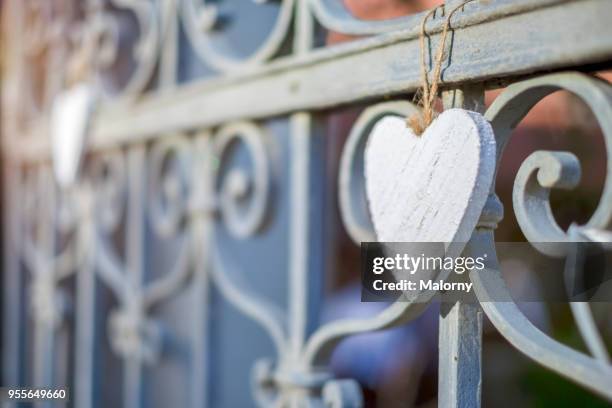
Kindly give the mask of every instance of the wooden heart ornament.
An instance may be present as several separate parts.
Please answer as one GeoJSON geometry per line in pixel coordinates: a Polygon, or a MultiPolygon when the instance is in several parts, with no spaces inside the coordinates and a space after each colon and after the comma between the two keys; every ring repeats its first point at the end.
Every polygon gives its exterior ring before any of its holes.
{"type": "Polygon", "coordinates": [[[439,115],[424,132],[422,136],[417,136],[406,124],[404,118],[396,116],[386,116],[375,125],[366,145],[365,162],[366,194],[377,238],[381,242],[441,242],[449,244],[457,243],[449,256],[458,256],[473,232],[485,203],[494,177],[496,158],[496,148],[493,130],[487,120],[480,114],[460,109],[450,109],[439,115]]]}

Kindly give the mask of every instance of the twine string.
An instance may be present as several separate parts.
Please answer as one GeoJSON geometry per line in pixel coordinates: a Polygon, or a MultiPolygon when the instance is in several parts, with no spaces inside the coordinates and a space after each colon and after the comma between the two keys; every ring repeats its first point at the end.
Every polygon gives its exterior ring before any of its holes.
{"type": "Polygon", "coordinates": [[[429,17],[435,13],[441,6],[435,8],[429,11],[424,17],[421,22],[420,36],[421,62],[420,66],[421,70],[421,88],[417,91],[418,103],[421,107],[421,111],[407,119],[407,125],[412,128],[416,135],[421,135],[435,118],[436,114],[434,106],[440,84],[442,64],[445,59],[445,46],[452,16],[455,12],[474,0],[466,0],[451,10],[446,19],[443,28],[440,41],[437,49],[431,83],[429,82],[428,71],[426,61],[426,23],[429,17]]]}

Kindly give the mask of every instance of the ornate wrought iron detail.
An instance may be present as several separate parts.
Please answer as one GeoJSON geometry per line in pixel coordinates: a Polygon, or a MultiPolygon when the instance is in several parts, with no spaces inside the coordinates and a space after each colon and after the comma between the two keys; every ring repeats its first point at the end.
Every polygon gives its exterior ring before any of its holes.
{"type": "MultiPolygon", "coordinates": [[[[600,203],[592,217],[584,227],[573,226],[567,234],[557,224],[550,208],[549,188],[571,188],[578,183],[580,172],[579,162],[576,157],[566,152],[550,152],[538,151],[529,156],[522,165],[515,181],[513,196],[515,215],[527,239],[537,248],[552,256],[565,256],[567,246],[561,244],[577,238],[568,236],[580,228],[608,230],[612,216],[611,197],[612,190],[610,175],[612,168],[609,162],[606,180],[600,203]],[[560,246],[545,248],[538,242],[559,242],[560,246]]],[[[594,357],[590,357],[561,344],[540,331],[530,322],[513,302],[492,302],[482,301],[482,307],[498,330],[517,348],[539,363],[610,399],[612,395],[607,385],[612,375],[612,369],[607,352],[602,349],[600,336],[593,324],[590,310],[587,304],[571,304],[578,328],[594,357]]],[[[608,158],[612,156],[612,124],[610,117],[612,106],[612,88],[608,83],[578,73],[563,73],[550,75],[514,84],[498,97],[486,113],[494,128],[498,142],[498,157],[501,155],[513,129],[535,104],[549,94],[558,90],[567,90],[582,98],[592,110],[604,133],[608,158]]],[[[509,300],[511,296],[504,285],[498,266],[494,260],[490,266],[492,273],[474,275],[476,292],[479,299],[490,299],[489,293],[506,293],[509,300]]]]}
{"type": "MultiPolygon", "coordinates": [[[[222,27],[224,22],[229,23],[232,18],[231,11],[223,12],[223,4],[213,4],[200,0],[188,0],[182,2],[180,14],[191,43],[201,59],[217,70],[224,72],[247,68],[256,65],[260,65],[275,55],[279,50],[289,31],[295,6],[295,0],[283,0],[279,2],[278,11],[275,23],[267,39],[254,51],[247,57],[243,58],[232,55],[232,49],[223,49],[215,45],[211,34],[222,27]]],[[[265,4],[267,1],[255,1],[257,5],[265,4]]]]}
{"type": "MultiPolygon", "coordinates": [[[[308,156],[314,135],[307,110],[405,91],[404,65],[379,68],[370,76],[380,83],[374,91],[364,82],[363,89],[337,97],[318,88],[306,91],[309,77],[322,82],[355,65],[354,54],[364,53],[387,60],[402,41],[415,40],[422,14],[384,21],[362,21],[349,14],[339,0],[255,1],[250,7],[268,8],[276,16],[267,37],[255,49],[238,53],[222,44],[227,40],[225,29],[235,23],[229,2],[200,0],[113,0],[61,1],[27,0],[16,6],[18,23],[29,27],[19,35],[20,80],[17,85],[19,125],[28,131],[30,120],[45,112],[56,95],[76,79],[96,82],[112,103],[127,99],[134,115],[143,122],[178,100],[162,96],[137,102],[142,93],[163,89],[163,70],[178,66],[178,28],[172,37],[172,24],[181,24],[190,46],[207,68],[224,75],[192,93],[224,91],[223,103],[240,99],[241,74],[250,79],[248,92],[268,90],[271,81],[279,83],[271,94],[288,106],[257,109],[244,106],[228,113],[205,105],[221,118],[201,119],[213,128],[190,133],[199,119],[200,105],[192,101],[173,110],[161,131],[156,123],[118,127],[109,131],[115,139],[98,142],[76,187],[62,191],[54,184],[47,161],[9,163],[17,182],[18,256],[28,270],[30,309],[35,329],[34,376],[38,385],[52,384],[50,348],[67,319],[76,313],[77,406],[91,404],[92,335],[95,305],[89,297],[97,281],[111,291],[116,302],[106,318],[105,329],[111,349],[125,364],[125,406],[140,406],[142,365],[153,367],[163,359],[174,334],[156,318],[154,308],[174,298],[185,288],[195,286],[206,292],[212,284],[226,301],[262,328],[274,345],[275,355],[254,363],[251,389],[260,406],[281,405],[298,401],[335,407],[360,406],[363,400],[355,380],[335,380],[326,368],[335,345],[347,336],[396,326],[417,317],[427,304],[395,303],[374,318],[334,321],[306,334],[305,290],[299,285],[309,278],[306,251],[300,243],[309,220],[309,208],[298,200],[309,184],[308,156]],[[244,276],[214,240],[222,228],[235,240],[249,240],[261,233],[269,221],[274,179],[269,151],[272,138],[253,119],[287,113],[291,114],[291,192],[290,295],[294,303],[286,311],[246,286],[244,276]],[[147,276],[143,238],[149,227],[155,240],[175,243],[176,255],[160,276],[147,276]],[[339,50],[312,50],[315,22],[328,29],[351,35],[385,34],[339,50]],[[248,166],[235,166],[230,156],[239,148],[247,157],[248,166]],[[125,248],[116,248],[119,234],[125,233],[125,248]],[[74,279],[77,285],[75,296],[65,287],[74,279]],[[336,57],[343,57],[342,65],[327,64],[336,57]],[[286,61],[270,62],[287,51],[286,61]],[[224,87],[236,77],[236,88],[224,87]],[[184,124],[186,116],[198,119],[184,124]]],[[[548,197],[551,188],[572,188],[579,175],[579,161],[567,152],[536,152],[525,161],[515,180],[514,208],[524,234],[537,247],[539,241],[568,241],[605,236],[612,225],[612,161],[608,161],[608,175],[599,206],[588,224],[563,231],[553,218],[548,197]]],[[[611,359],[603,346],[588,304],[570,304],[580,331],[592,356],[574,351],[535,329],[514,303],[482,302],[482,307],[502,335],[523,352],[545,366],[610,399],[611,359]]],[[[607,159],[612,158],[612,93],[610,85],[577,73],[566,73],[537,78],[511,85],[486,112],[498,137],[499,157],[512,130],[535,103],[554,90],[565,89],[577,94],[592,108],[606,136],[607,159]]],[[[405,116],[417,109],[408,102],[386,102],[369,107],[358,119],[344,148],[338,181],[339,201],[343,224],[354,242],[373,240],[361,183],[363,147],[375,121],[388,114],[405,116]]],[[[553,1],[502,2],[485,7],[471,3],[457,20],[456,28],[562,3],[553,1]]],[[[483,81],[501,72],[507,75],[559,67],[559,56],[551,51],[540,68],[538,61],[513,65],[504,71],[481,68],[452,73],[455,82],[483,81]]],[[[502,207],[493,192],[483,213],[474,247],[490,250],[493,245],[492,232],[501,216],[502,207]]],[[[476,293],[482,301],[490,291],[505,291],[498,265],[491,259],[491,274],[474,277],[476,293]]],[[[594,0],[579,5],[593,11],[608,7],[594,0]]],[[[427,26],[435,33],[442,19],[443,9],[427,26]]],[[[194,368],[195,381],[205,382],[205,367],[194,368]]],[[[128,114],[120,112],[109,115],[118,122],[128,114]]],[[[206,400],[196,390],[193,405],[206,400]]],[[[600,54],[579,59],[598,63],[600,54]]],[[[591,43],[590,50],[603,50],[601,42],[591,43]]],[[[564,16],[559,5],[553,9],[558,20],[564,16]]],[[[197,316],[206,316],[202,303],[197,316]]],[[[560,245],[554,256],[566,253],[560,245]]],[[[408,86],[415,88],[414,73],[408,86]]],[[[189,99],[188,91],[178,95],[189,99]]]]}

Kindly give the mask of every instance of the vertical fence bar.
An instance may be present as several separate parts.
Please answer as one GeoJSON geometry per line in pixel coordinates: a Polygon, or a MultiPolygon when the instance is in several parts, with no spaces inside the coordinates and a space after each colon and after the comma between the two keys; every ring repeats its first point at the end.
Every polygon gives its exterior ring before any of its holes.
{"type": "MultiPolygon", "coordinates": [[[[289,330],[291,354],[294,370],[308,369],[298,365],[306,338],[316,329],[319,320],[324,270],[323,204],[324,200],[324,138],[317,126],[312,125],[318,122],[310,113],[302,112],[291,115],[290,158],[291,189],[290,194],[290,244],[289,255],[290,259],[289,280],[289,330]]],[[[304,406],[305,390],[296,390],[295,399],[292,399],[292,406],[304,406]]]]}
{"type": "MultiPolygon", "coordinates": [[[[5,152],[2,156],[3,163],[2,186],[3,243],[2,266],[3,303],[2,368],[3,386],[19,386],[22,370],[22,353],[25,316],[22,315],[22,304],[26,300],[22,298],[22,276],[20,269],[20,252],[21,232],[19,227],[22,219],[20,200],[22,196],[22,178],[20,163],[5,152]]],[[[6,0],[2,4],[2,12],[0,16],[0,35],[3,39],[3,62],[1,100],[2,119],[0,129],[3,141],[16,140],[20,135],[16,127],[16,118],[22,103],[22,95],[20,91],[21,81],[25,76],[20,56],[23,51],[23,34],[20,23],[23,19],[22,1],[6,0]]]]}
{"type": "Polygon", "coordinates": [[[178,7],[179,7],[178,0],[164,0],[161,5],[161,24],[162,34],[160,52],[159,84],[160,88],[165,90],[176,86],[178,66],[178,40],[179,36],[178,7]]]}
{"type": "Polygon", "coordinates": [[[210,252],[214,220],[211,210],[210,202],[214,193],[214,186],[212,176],[213,159],[211,141],[211,134],[205,132],[195,138],[195,149],[196,153],[193,165],[192,180],[197,180],[193,187],[193,204],[195,213],[191,217],[191,243],[194,254],[194,275],[193,279],[194,301],[194,319],[192,337],[192,351],[193,349],[191,403],[193,408],[208,407],[210,403],[209,398],[209,384],[212,379],[209,373],[209,349],[210,335],[209,331],[210,289],[210,252]]]}
{"type": "Polygon", "coordinates": [[[321,134],[313,129],[313,119],[311,114],[302,112],[291,115],[290,162],[291,191],[290,196],[290,241],[289,298],[291,345],[297,359],[300,355],[305,338],[316,325],[321,286],[323,247],[322,237],[324,153],[323,144],[324,140],[321,134]]]}
{"type": "Polygon", "coordinates": [[[451,407],[480,407],[481,379],[481,363],[482,311],[478,303],[472,302],[458,301],[452,304],[446,303],[441,304],[439,359],[439,406],[444,408],[451,407]]]}
{"type": "Polygon", "coordinates": [[[92,406],[93,384],[93,372],[95,349],[94,334],[95,336],[95,315],[94,311],[95,299],[95,285],[94,268],[89,258],[86,264],[77,274],[77,312],[75,375],[74,379],[75,387],[74,397],[76,406],[83,408],[89,408],[92,406]]]}
{"type": "MultiPolygon", "coordinates": [[[[209,375],[209,354],[208,352],[209,336],[207,328],[209,319],[209,276],[206,269],[209,267],[207,262],[208,248],[203,246],[205,254],[203,254],[195,265],[193,282],[194,312],[194,316],[192,338],[192,346],[193,354],[191,384],[191,407],[196,408],[209,407],[209,383],[212,379],[209,375]]],[[[201,226],[197,229],[202,229],[202,234],[208,234],[208,231],[204,231],[207,227],[201,226]]],[[[193,221],[200,223],[207,223],[211,221],[193,221]]]]}
{"type": "MultiPolygon", "coordinates": [[[[39,225],[36,234],[37,245],[40,245],[41,256],[33,262],[35,270],[31,271],[32,276],[29,294],[29,299],[33,299],[32,296],[40,296],[32,289],[42,281],[41,285],[49,285],[42,295],[54,297],[56,295],[55,268],[53,261],[55,254],[56,239],[54,225],[54,218],[56,214],[56,190],[50,168],[46,166],[42,166],[37,169],[36,190],[36,197],[39,207],[39,225]],[[45,197],[44,203],[41,197],[45,197]]],[[[54,387],[54,370],[56,333],[53,319],[58,318],[53,312],[51,320],[41,317],[37,308],[31,312],[35,319],[34,340],[34,385],[42,387],[54,387]]],[[[34,402],[34,407],[47,407],[52,406],[50,402],[34,402]]]]}
{"type": "Polygon", "coordinates": [[[95,333],[95,301],[96,303],[94,252],[96,250],[94,240],[94,215],[91,207],[92,191],[86,191],[79,198],[79,205],[89,207],[85,209],[87,219],[80,221],[84,224],[77,227],[79,238],[88,241],[84,243],[77,243],[77,246],[86,245],[86,251],[84,264],[76,273],[77,288],[76,299],[77,304],[76,315],[76,333],[74,382],[75,386],[74,397],[75,406],[82,408],[88,408],[92,407],[94,365],[95,345],[94,337],[95,333]]]}
{"type": "MultiPolygon", "coordinates": [[[[131,301],[138,304],[126,306],[141,308],[141,291],[144,269],[144,215],[145,211],[144,200],[144,189],[145,179],[144,175],[145,151],[145,145],[137,145],[129,149],[127,158],[128,164],[128,185],[129,191],[128,200],[127,229],[126,233],[127,243],[126,259],[129,275],[128,284],[133,285],[134,292],[131,301]]],[[[142,403],[142,368],[140,356],[128,356],[125,361],[124,408],[139,408],[142,403]]]]}
{"type": "MultiPolygon", "coordinates": [[[[323,218],[325,159],[324,139],[318,118],[308,112],[296,112],[290,116],[290,200],[289,295],[289,332],[291,356],[295,370],[303,370],[308,368],[298,366],[305,341],[318,325],[322,289],[324,257],[323,248],[323,218]]],[[[305,55],[312,49],[314,40],[314,23],[308,2],[298,0],[296,10],[296,27],[293,42],[295,55],[305,55]]],[[[297,390],[291,401],[291,406],[305,406],[309,397],[305,390],[297,390]]]]}
{"type": "Polygon", "coordinates": [[[20,184],[21,176],[18,165],[10,160],[4,167],[3,188],[4,204],[3,213],[4,217],[3,246],[3,290],[4,323],[3,342],[3,382],[5,386],[15,386],[20,384],[20,369],[22,346],[22,334],[24,329],[22,325],[25,321],[22,315],[21,282],[20,277],[19,256],[21,236],[19,226],[22,215],[18,204],[21,194],[20,184]]]}
{"type": "MultiPolygon", "coordinates": [[[[439,330],[439,374],[438,397],[439,406],[444,408],[463,407],[480,407],[481,397],[481,361],[482,339],[482,309],[475,299],[468,299],[449,303],[441,303],[439,330]]],[[[480,86],[473,86],[443,92],[444,109],[459,108],[482,112],[484,108],[484,89],[480,86]]],[[[467,274],[462,275],[467,279],[467,274]]]]}

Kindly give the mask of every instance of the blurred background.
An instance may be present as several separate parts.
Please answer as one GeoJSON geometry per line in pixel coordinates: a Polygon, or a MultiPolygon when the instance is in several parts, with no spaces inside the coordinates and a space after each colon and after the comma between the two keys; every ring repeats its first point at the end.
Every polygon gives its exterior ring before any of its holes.
{"type": "MultiPolygon", "coordinates": [[[[2,14],[1,68],[4,177],[3,362],[2,385],[68,385],[91,397],[74,398],[70,406],[178,406],[247,407],[255,404],[251,385],[254,363],[278,354],[273,339],[250,317],[242,312],[219,274],[237,275],[250,290],[287,311],[292,303],[288,269],[292,268],[291,223],[295,221],[291,201],[295,147],[290,140],[296,126],[288,116],[276,115],[253,123],[193,129],[181,125],[181,117],[202,114],[232,118],[233,97],[186,111],[171,108],[174,100],[227,84],[240,84],[241,75],[256,72],[263,59],[286,59],[300,46],[277,38],[285,12],[284,2],[235,0],[203,1],[0,0],[2,14]],[[50,159],[20,159],[10,156],[24,145],[50,149],[61,141],[52,139],[49,116],[58,96],[77,83],[95,83],[99,106],[105,106],[119,135],[124,117],[139,114],[138,105],[168,104],[167,114],[176,129],[162,128],[158,138],[145,138],[126,144],[102,141],[93,153],[85,154],[79,175],[94,191],[93,215],[82,215],[84,184],[56,185],[50,159]],[[205,212],[212,220],[200,226],[189,211],[195,180],[220,193],[219,208],[205,212]],[[90,248],[103,245],[80,230],[87,218],[98,216],[106,247],[101,266],[89,266],[81,257],[90,248]],[[271,179],[265,213],[252,231],[246,226],[259,204],[251,202],[262,178],[271,179]],[[158,282],[163,282],[145,310],[132,311],[130,301],[158,282]],[[187,152],[215,167],[211,180],[203,167],[189,180],[187,152]],[[46,281],[60,253],[68,260],[65,274],[46,281]],[[210,155],[191,143],[196,139],[205,144],[210,131],[219,153],[210,155]],[[215,285],[196,277],[210,274],[215,285]],[[266,57],[266,48],[277,48],[272,58],[266,57]],[[82,373],[92,380],[77,384],[82,373]],[[94,279],[77,278],[89,272],[94,279]]],[[[582,179],[572,191],[554,190],[551,199],[554,214],[561,227],[586,222],[598,206],[606,175],[607,158],[602,130],[588,106],[575,95],[561,91],[542,99],[517,127],[500,163],[495,189],[506,211],[496,231],[496,241],[525,241],[512,209],[512,189],[518,169],[528,155],[539,149],[571,151],[582,161],[582,179]]],[[[308,279],[321,280],[322,296],[312,320],[315,327],[337,319],[375,316],[386,304],[360,302],[360,249],[346,231],[337,197],[341,154],[358,115],[375,102],[369,100],[316,111],[312,124],[320,138],[316,161],[320,196],[314,197],[319,208],[310,214],[315,229],[320,227],[319,258],[310,266],[308,279]]],[[[416,321],[390,330],[353,336],[341,342],[331,354],[329,368],[334,377],[356,379],[368,407],[437,406],[438,305],[432,304],[416,321]]],[[[610,403],[530,361],[508,343],[485,318],[482,365],[482,405],[486,407],[606,407],[610,403]]],[[[528,303],[520,307],[535,325],[561,342],[582,351],[587,350],[566,303],[528,303]]],[[[360,20],[385,20],[415,14],[443,4],[433,0],[344,0],[343,7],[360,20]]],[[[312,41],[317,49],[363,40],[363,35],[347,35],[316,24],[312,41]]],[[[609,304],[595,304],[594,314],[609,351],[612,346],[612,309],[609,304]]],[[[519,277],[510,286],[521,287],[521,274],[533,273],[519,258],[503,262],[504,273],[519,277]]],[[[507,82],[487,84],[486,107],[503,91],[507,82]]],[[[584,69],[607,82],[612,76],[604,62],[584,69]]],[[[264,91],[243,96],[251,106],[271,96],[264,91]]],[[[393,96],[396,100],[413,100],[412,92],[393,96]]]]}

